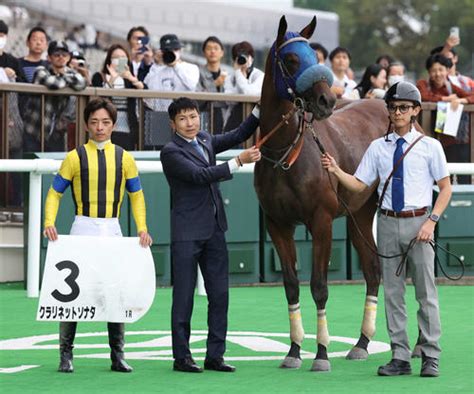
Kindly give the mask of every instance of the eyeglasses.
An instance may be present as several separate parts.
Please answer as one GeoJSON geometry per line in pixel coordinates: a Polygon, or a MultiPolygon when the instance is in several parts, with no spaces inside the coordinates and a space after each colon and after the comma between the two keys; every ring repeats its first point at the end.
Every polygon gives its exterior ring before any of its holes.
{"type": "Polygon", "coordinates": [[[399,109],[400,113],[404,114],[408,112],[410,108],[414,108],[414,105],[409,105],[405,104],[399,105],[389,104],[387,107],[387,108],[390,113],[394,113],[398,111],[399,109]]]}
{"type": "Polygon", "coordinates": [[[61,57],[65,58],[69,56],[69,53],[65,52],[56,52],[58,53],[54,53],[50,56],[55,57],[61,57]]]}

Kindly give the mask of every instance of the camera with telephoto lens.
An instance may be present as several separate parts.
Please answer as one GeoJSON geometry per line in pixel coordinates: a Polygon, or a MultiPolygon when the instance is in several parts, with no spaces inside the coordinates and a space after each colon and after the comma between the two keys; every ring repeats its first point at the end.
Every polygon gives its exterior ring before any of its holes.
{"type": "Polygon", "coordinates": [[[247,63],[248,59],[248,55],[244,53],[239,53],[237,57],[237,64],[241,65],[245,65],[247,63]]]}
{"type": "Polygon", "coordinates": [[[176,54],[171,50],[164,50],[162,56],[163,62],[168,65],[173,63],[176,59],[176,54]]]}
{"type": "Polygon", "coordinates": [[[81,59],[78,59],[77,62],[78,66],[81,67],[85,67],[86,63],[85,64],[85,60],[81,59]]]}

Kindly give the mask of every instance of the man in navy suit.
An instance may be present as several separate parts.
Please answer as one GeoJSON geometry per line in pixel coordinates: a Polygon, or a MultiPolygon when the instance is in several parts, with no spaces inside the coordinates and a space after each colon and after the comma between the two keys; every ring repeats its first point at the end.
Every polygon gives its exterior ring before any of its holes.
{"type": "Polygon", "coordinates": [[[200,117],[197,103],[191,99],[182,97],[173,101],[168,110],[171,126],[175,132],[171,141],[161,150],[161,160],[165,174],[171,190],[172,207],[171,212],[171,249],[173,272],[172,339],[174,363],[174,370],[185,372],[203,372],[202,368],[194,362],[189,348],[190,326],[198,262],[202,272],[208,297],[208,327],[207,350],[204,368],[224,372],[234,372],[236,368],[223,362],[227,329],[228,293],[228,254],[224,232],[228,229],[221,193],[219,189],[219,182],[231,179],[233,174],[242,164],[260,161],[260,151],[255,147],[245,150],[234,158],[221,164],[216,165],[216,154],[231,148],[247,140],[255,131],[258,126],[258,107],[237,129],[224,134],[212,135],[200,130],[200,117]]]}

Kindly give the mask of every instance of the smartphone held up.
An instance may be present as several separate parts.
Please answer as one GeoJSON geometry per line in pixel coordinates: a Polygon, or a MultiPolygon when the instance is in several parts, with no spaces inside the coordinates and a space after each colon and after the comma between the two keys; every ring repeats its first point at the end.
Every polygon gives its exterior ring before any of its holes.
{"type": "Polygon", "coordinates": [[[139,44],[140,42],[141,46],[138,51],[140,53],[144,53],[148,51],[148,49],[147,45],[148,45],[150,41],[150,37],[146,36],[144,36],[139,39],[139,44]]]}
{"type": "Polygon", "coordinates": [[[458,41],[460,37],[459,32],[459,27],[455,26],[454,26],[450,28],[450,37],[454,37],[458,39],[458,41]]]}

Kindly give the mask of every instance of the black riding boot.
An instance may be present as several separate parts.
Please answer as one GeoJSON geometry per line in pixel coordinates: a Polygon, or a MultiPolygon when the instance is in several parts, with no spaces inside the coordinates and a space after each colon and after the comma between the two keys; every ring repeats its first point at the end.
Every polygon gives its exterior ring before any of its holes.
{"type": "Polygon", "coordinates": [[[108,327],[109,343],[111,350],[111,359],[112,363],[111,368],[113,371],[122,372],[131,372],[134,370],[129,366],[124,359],[123,346],[124,348],[124,323],[108,323],[108,327]]]}
{"type": "Polygon", "coordinates": [[[58,372],[70,373],[74,371],[72,362],[73,356],[72,350],[76,332],[77,322],[60,322],[59,338],[60,348],[60,363],[58,368],[58,372]]]}

